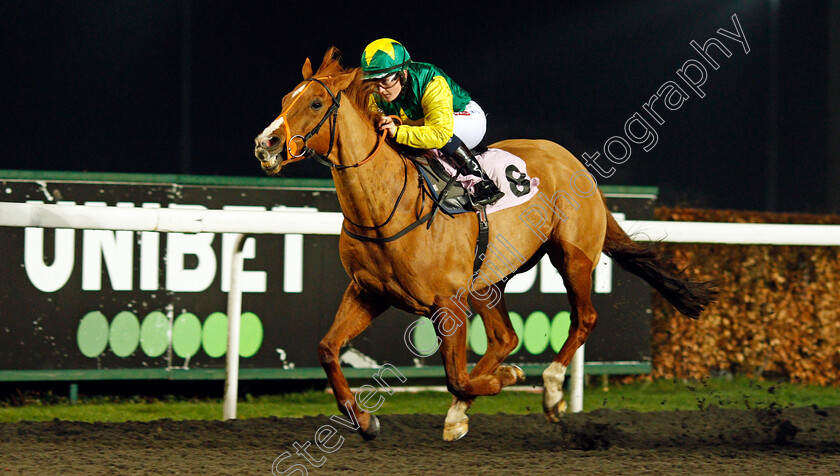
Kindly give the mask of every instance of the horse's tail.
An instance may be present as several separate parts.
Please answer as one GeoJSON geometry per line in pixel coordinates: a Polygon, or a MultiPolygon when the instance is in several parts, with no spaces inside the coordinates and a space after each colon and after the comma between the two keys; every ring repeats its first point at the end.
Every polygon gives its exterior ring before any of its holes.
{"type": "Polygon", "coordinates": [[[679,311],[692,319],[696,319],[707,306],[716,299],[718,292],[713,282],[702,282],[681,278],[665,269],[662,261],[652,245],[644,246],[633,241],[623,230],[607,209],[607,231],[603,251],[625,269],[640,277],[655,289],[679,311]]]}

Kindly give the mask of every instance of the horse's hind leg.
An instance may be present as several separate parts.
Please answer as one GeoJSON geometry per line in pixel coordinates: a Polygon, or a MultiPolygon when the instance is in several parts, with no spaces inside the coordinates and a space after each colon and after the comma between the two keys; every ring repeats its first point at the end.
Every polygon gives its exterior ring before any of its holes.
{"type": "MultiPolygon", "coordinates": [[[[469,374],[470,381],[492,374],[498,379],[502,387],[524,381],[525,375],[521,369],[515,366],[501,366],[502,362],[518,344],[518,338],[512,326],[504,300],[500,299],[496,302],[489,299],[483,300],[476,297],[486,295],[480,291],[470,295],[470,301],[473,307],[481,317],[487,337],[487,349],[485,353],[469,374]]],[[[456,435],[462,436],[466,433],[468,417],[466,413],[474,401],[474,397],[470,399],[463,399],[455,396],[445,419],[445,431],[451,439],[456,435]]],[[[493,295],[503,296],[504,290],[504,283],[498,283],[493,295]]]]}
{"type": "Polygon", "coordinates": [[[366,329],[376,317],[389,307],[361,291],[355,283],[351,283],[345,292],[333,323],[325,336],[319,344],[318,351],[319,360],[326,373],[338,404],[339,410],[350,418],[352,423],[356,424],[358,430],[365,439],[372,439],[376,437],[379,427],[378,420],[373,414],[361,411],[357,405],[348,383],[340,367],[339,357],[340,349],[350,340],[366,329]]]}
{"type": "MultiPolygon", "coordinates": [[[[481,376],[498,372],[502,363],[518,344],[518,338],[512,326],[503,296],[505,283],[501,282],[493,285],[495,289],[490,293],[485,287],[484,292],[478,291],[470,296],[470,302],[472,306],[481,317],[487,338],[487,349],[485,353],[470,373],[470,378],[477,378],[481,376]],[[491,299],[479,299],[479,296],[491,296],[491,299]]],[[[514,367],[502,366],[501,372],[511,372],[514,367]]],[[[520,377],[524,379],[524,372],[520,377]]],[[[514,376],[519,379],[520,375],[514,376]]]]}
{"type": "MultiPolygon", "coordinates": [[[[447,387],[456,398],[448,414],[444,429],[444,440],[453,441],[464,436],[468,429],[466,411],[476,396],[498,394],[504,386],[511,385],[517,381],[518,375],[514,372],[496,372],[473,376],[466,371],[467,313],[457,305],[454,309],[439,304],[433,317],[440,342],[440,351],[447,377],[447,387]]],[[[485,361],[491,363],[499,358],[491,356],[485,361]]],[[[514,348],[516,344],[510,345],[511,339],[504,347],[514,348]]],[[[482,367],[486,369],[494,366],[486,363],[482,367]]],[[[496,319],[489,319],[492,324],[496,319]]],[[[498,369],[498,362],[494,365],[498,369]]]]}
{"type": "Polygon", "coordinates": [[[582,250],[566,242],[561,242],[561,247],[549,251],[549,256],[553,265],[557,268],[563,278],[571,308],[569,336],[552,363],[543,373],[544,385],[543,406],[546,417],[550,422],[558,422],[566,407],[566,403],[563,397],[563,386],[566,370],[575,352],[585,341],[597,323],[597,314],[591,302],[591,292],[593,263],[582,250]]]}

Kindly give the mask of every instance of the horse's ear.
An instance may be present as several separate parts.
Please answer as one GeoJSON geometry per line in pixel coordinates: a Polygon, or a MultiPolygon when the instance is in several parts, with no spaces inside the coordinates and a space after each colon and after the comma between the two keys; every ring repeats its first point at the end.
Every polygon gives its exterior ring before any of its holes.
{"type": "Polygon", "coordinates": [[[333,84],[336,90],[342,91],[348,88],[356,78],[358,70],[354,70],[347,73],[337,75],[335,80],[333,84]]]}
{"type": "Polygon", "coordinates": [[[302,73],[304,81],[305,80],[310,78],[313,74],[313,70],[311,64],[310,59],[307,57],[302,68],[302,73]]]}

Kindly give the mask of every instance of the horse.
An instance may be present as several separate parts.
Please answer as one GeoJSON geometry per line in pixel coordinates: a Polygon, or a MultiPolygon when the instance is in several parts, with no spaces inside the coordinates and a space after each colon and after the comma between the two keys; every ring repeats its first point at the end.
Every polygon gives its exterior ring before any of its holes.
{"type": "Polygon", "coordinates": [[[358,431],[366,440],[378,436],[379,419],[359,406],[339,365],[339,350],[368,327],[376,317],[392,306],[433,320],[452,402],[444,421],[443,439],[453,442],[468,433],[468,410],[477,396],[497,395],[503,388],[524,381],[524,371],[503,361],[519,343],[504,302],[504,286],[514,274],[531,269],[546,253],[562,277],[571,308],[569,336],[543,375],[543,410],[548,421],[557,423],[567,407],[563,393],[564,374],[576,350],[585,342],[599,319],[591,301],[592,274],[602,252],[649,284],[686,316],[696,319],[716,297],[715,284],[685,279],[649,245],[643,246],[633,241],[613,218],[596,183],[576,157],[556,143],[545,140],[509,139],[491,145],[524,159],[528,174],[539,179],[543,208],[531,206],[529,202],[489,214],[489,247],[477,272],[475,252],[479,223],[474,214],[439,215],[432,223],[419,227],[433,213],[435,205],[427,196],[404,151],[383,138],[374,125],[379,115],[368,106],[374,86],[362,81],[361,69],[342,67],[338,50],[331,46],[315,73],[308,57],[303,63],[303,81],[283,97],[281,114],[255,138],[255,154],[266,174],[277,175],[286,165],[312,157],[330,168],[344,220],[338,246],[342,263],[350,279],[330,328],[317,347],[318,357],[333,390],[340,411],[354,422],[358,431]],[[482,317],[487,336],[487,350],[471,371],[467,371],[466,332],[470,310],[468,304],[482,317]]]}

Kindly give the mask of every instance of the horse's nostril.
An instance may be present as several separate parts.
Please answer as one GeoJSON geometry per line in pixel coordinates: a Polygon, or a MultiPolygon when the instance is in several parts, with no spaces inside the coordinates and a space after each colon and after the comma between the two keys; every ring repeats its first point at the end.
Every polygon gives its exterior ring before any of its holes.
{"type": "Polygon", "coordinates": [[[262,145],[267,149],[271,149],[277,146],[279,142],[279,138],[275,136],[270,136],[264,139],[263,140],[262,145]]]}

